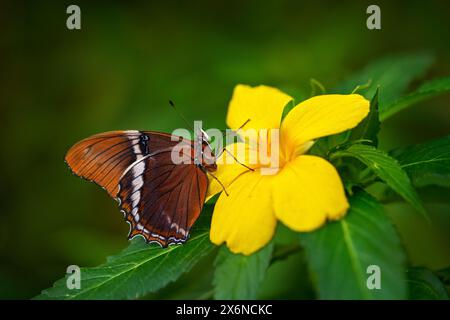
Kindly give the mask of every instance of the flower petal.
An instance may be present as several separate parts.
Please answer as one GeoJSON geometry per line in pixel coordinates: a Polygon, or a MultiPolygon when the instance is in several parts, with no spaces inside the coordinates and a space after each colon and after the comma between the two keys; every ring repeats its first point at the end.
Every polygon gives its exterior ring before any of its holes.
{"type": "Polygon", "coordinates": [[[312,140],[325,136],[339,133],[354,127],[363,119],[368,115],[370,103],[363,96],[355,94],[345,95],[332,94],[316,96],[302,102],[292,109],[284,119],[281,128],[281,142],[283,146],[286,159],[291,159],[298,155],[304,144],[312,140]]]}
{"type": "Polygon", "coordinates": [[[315,156],[304,155],[298,157],[286,165],[279,174],[274,177],[273,188],[274,209],[277,218],[290,228],[296,231],[311,231],[316,229],[326,222],[327,219],[336,220],[344,216],[349,206],[341,180],[336,170],[330,163],[323,159],[315,156]]]}
{"type": "Polygon", "coordinates": [[[242,142],[238,142],[226,146],[226,150],[216,159],[217,169],[215,172],[208,174],[209,183],[205,202],[206,201],[219,192],[223,191],[223,187],[227,188],[238,176],[244,172],[250,170],[246,167],[256,168],[255,161],[250,161],[250,157],[256,157],[255,152],[249,145],[242,142]]]}
{"type": "Polygon", "coordinates": [[[273,177],[262,176],[257,172],[248,171],[240,176],[237,180],[230,185],[228,189],[229,197],[224,193],[221,194],[215,206],[212,221],[210,233],[210,238],[212,242],[218,245],[225,242],[230,250],[235,253],[241,253],[246,255],[250,255],[265,246],[271,239],[275,231],[276,223],[276,219],[272,209],[271,184],[273,177]]]}
{"type": "Polygon", "coordinates": [[[266,129],[279,128],[282,114],[285,106],[293,98],[288,95],[275,88],[262,85],[254,87],[240,84],[235,87],[228,109],[227,120],[228,127],[232,129],[239,129],[246,121],[251,120],[245,125],[244,129],[266,129]]]}

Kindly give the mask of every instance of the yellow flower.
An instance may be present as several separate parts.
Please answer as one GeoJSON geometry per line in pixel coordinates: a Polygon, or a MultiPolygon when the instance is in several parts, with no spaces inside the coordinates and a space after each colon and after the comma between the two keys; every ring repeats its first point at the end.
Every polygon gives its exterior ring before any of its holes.
{"type": "MultiPolygon", "coordinates": [[[[245,149],[252,149],[263,141],[260,136],[250,138],[246,137],[246,141],[231,144],[226,148],[241,161],[255,170],[249,170],[235,161],[231,163],[225,158],[231,156],[224,152],[218,160],[218,169],[215,174],[225,187],[228,195],[222,192],[216,203],[213,215],[210,236],[212,242],[219,245],[225,242],[232,252],[249,255],[266,245],[273,237],[278,219],[292,230],[300,232],[312,231],[320,227],[328,220],[335,220],[344,216],[349,206],[341,180],[335,168],[328,162],[320,157],[304,154],[312,145],[314,140],[321,137],[338,133],[355,127],[369,113],[369,102],[358,94],[342,95],[322,95],[314,97],[300,103],[289,112],[280,125],[283,109],[292,98],[278,89],[266,86],[251,87],[244,85],[236,85],[228,108],[227,125],[234,130],[250,119],[243,129],[270,130],[279,129],[279,149],[277,153],[277,172],[272,175],[262,174],[262,170],[273,164],[249,163],[248,155],[240,156],[236,151],[245,144],[245,149]]],[[[210,179],[208,198],[221,191],[222,187],[214,179],[210,179]]]]}

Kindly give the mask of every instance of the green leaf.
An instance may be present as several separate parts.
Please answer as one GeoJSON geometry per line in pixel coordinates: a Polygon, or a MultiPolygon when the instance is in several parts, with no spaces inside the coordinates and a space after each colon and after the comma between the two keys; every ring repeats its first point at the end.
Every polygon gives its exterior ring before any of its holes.
{"type": "Polygon", "coordinates": [[[442,138],[430,141],[425,143],[404,148],[393,151],[392,154],[399,162],[402,167],[410,177],[414,185],[418,187],[421,187],[429,185],[437,185],[445,187],[450,187],[450,135],[442,138]]]}
{"type": "Polygon", "coordinates": [[[366,139],[371,141],[374,146],[378,146],[378,141],[377,137],[380,129],[380,123],[378,109],[378,102],[379,90],[377,90],[371,101],[369,113],[366,118],[362,121],[354,128],[350,132],[349,140],[354,141],[366,139]]]}
{"type": "Polygon", "coordinates": [[[356,86],[370,82],[370,85],[366,88],[357,92],[363,95],[369,100],[373,97],[378,87],[380,88],[379,105],[380,117],[384,119],[383,115],[388,109],[391,104],[402,96],[407,88],[413,80],[422,77],[434,61],[434,56],[427,53],[418,53],[414,54],[404,54],[388,56],[374,62],[346,81],[333,92],[340,93],[349,93],[353,91],[356,86]]]}
{"type": "Polygon", "coordinates": [[[337,152],[333,154],[334,158],[346,156],[356,158],[366,165],[382,180],[396,192],[417,209],[420,213],[425,214],[425,211],[417,194],[411,183],[409,178],[396,159],[393,158],[382,151],[371,146],[360,144],[350,145],[348,149],[337,152]]]}
{"type": "Polygon", "coordinates": [[[439,279],[433,272],[425,268],[410,268],[407,272],[408,277],[407,281],[409,285],[409,298],[413,300],[448,300],[449,298],[447,290],[443,283],[439,279]]]}
{"type": "Polygon", "coordinates": [[[265,274],[270,262],[273,248],[273,244],[271,243],[257,252],[249,256],[245,256],[240,254],[233,254],[223,245],[215,261],[215,270],[213,283],[215,287],[215,299],[256,299],[259,287],[264,279],[265,274]]]}
{"type": "Polygon", "coordinates": [[[380,116],[381,120],[385,120],[392,115],[408,107],[425,100],[431,98],[447,93],[450,93],[450,77],[444,77],[446,78],[435,79],[427,82],[422,85],[416,90],[411,93],[392,102],[386,106],[380,116]]]}
{"type": "Polygon", "coordinates": [[[319,298],[324,299],[405,299],[407,294],[404,265],[406,258],[398,236],[394,228],[385,214],[382,206],[372,197],[364,192],[359,192],[350,198],[350,209],[345,218],[335,222],[330,223],[315,232],[300,234],[300,241],[304,246],[312,275],[316,282],[319,298]],[[368,272],[368,266],[379,266],[381,289],[369,289],[367,285],[373,272],[368,272]]]}
{"type": "Polygon", "coordinates": [[[190,238],[185,244],[171,246],[167,248],[162,248],[157,245],[149,245],[141,238],[135,238],[125,250],[119,254],[108,258],[106,263],[97,267],[81,268],[81,289],[68,289],[66,285],[67,277],[59,280],[50,288],[42,292],[36,299],[133,299],[141,297],[149,293],[154,292],[170,283],[192,268],[201,257],[211,252],[214,247],[209,240],[209,226],[210,216],[203,213],[193,230],[190,238]]]}

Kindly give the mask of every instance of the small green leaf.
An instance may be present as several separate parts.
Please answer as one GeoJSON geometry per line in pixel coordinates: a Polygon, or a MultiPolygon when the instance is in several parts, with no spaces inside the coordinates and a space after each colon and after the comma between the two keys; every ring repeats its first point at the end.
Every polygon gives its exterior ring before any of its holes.
{"type": "Polygon", "coordinates": [[[352,91],[351,94],[357,94],[357,93],[370,87],[372,82],[372,80],[370,79],[364,84],[360,84],[355,87],[352,91]]]}
{"type": "Polygon", "coordinates": [[[322,83],[317,80],[313,78],[311,78],[310,81],[311,90],[310,97],[312,97],[318,95],[322,95],[326,93],[326,90],[322,83]]]}
{"type": "Polygon", "coordinates": [[[304,246],[313,278],[316,282],[319,298],[324,299],[405,299],[407,294],[404,265],[406,259],[400,240],[394,228],[385,214],[382,206],[372,197],[364,192],[359,192],[350,198],[350,209],[345,218],[328,224],[317,231],[300,234],[300,242],[304,246]],[[368,266],[379,266],[381,288],[369,289],[368,282],[372,284],[370,277],[374,273],[369,271],[368,266]]]}
{"type": "Polygon", "coordinates": [[[379,90],[377,90],[374,96],[371,101],[369,113],[366,118],[362,121],[354,128],[350,131],[350,135],[349,140],[353,141],[365,139],[372,141],[372,145],[376,146],[378,145],[378,141],[377,137],[380,129],[380,123],[378,109],[378,102],[379,90]]]}
{"type": "Polygon", "coordinates": [[[379,109],[380,115],[387,111],[388,107],[402,96],[412,81],[423,76],[434,61],[433,55],[426,53],[417,53],[415,54],[400,54],[388,56],[380,59],[369,65],[361,71],[353,76],[333,91],[337,93],[349,93],[353,91],[356,86],[368,83],[370,80],[370,84],[367,88],[359,90],[358,93],[364,95],[367,99],[371,99],[375,94],[378,87],[380,88],[379,105],[379,109]]]}
{"type": "Polygon", "coordinates": [[[366,165],[382,180],[396,192],[417,209],[420,213],[425,214],[425,211],[417,194],[411,183],[409,178],[396,159],[393,158],[382,151],[371,146],[360,144],[350,145],[348,149],[337,152],[333,154],[334,158],[346,156],[356,158],[366,165]]]}
{"type": "Polygon", "coordinates": [[[320,138],[316,141],[308,153],[310,154],[319,156],[327,159],[332,150],[335,150],[346,143],[349,139],[350,135],[350,130],[340,133],[320,138]]]}
{"type": "Polygon", "coordinates": [[[404,148],[393,151],[392,154],[399,162],[402,167],[410,177],[414,185],[418,187],[421,187],[429,185],[437,185],[445,187],[450,187],[450,135],[442,138],[430,141],[425,143],[404,148]]]}
{"type": "Polygon", "coordinates": [[[425,268],[410,268],[407,272],[408,277],[407,281],[409,285],[409,298],[413,300],[448,300],[449,298],[447,290],[443,283],[439,279],[433,272],[425,268]]]}
{"type": "Polygon", "coordinates": [[[140,237],[132,240],[129,246],[120,254],[108,258],[106,263],[97,267],[81,268],[81,289],[68,289],[66,283],[67,277],[59,280],[50,288],[43,291],[36,299],[135,299],[156,291],[173,281],[192,268],[201,257],[211,252],[214,247],[209,240],[209,224],[210,216],[199,218],[189,240],[184,244],[162,248],[157,245],[149,245],[140,237]]]}
{"type": "Polygon", "coordinates": [[[425,83],[413,92],[392,102],[385,107],[380,115],[381,120],[385,120],[394,114],[404,109],[422,101],[441,95],[448,93],[450,93],[450,77],[446,77],[444,78],[436,79],[429,81],[425,83]]]}
{"type": "Polygon", "coordinates": [[[215,299],[256,299],[259,287],[264,279],[265,274],[270,262],[273,248],[272,243],[257,252],[249,256],[245,256],[240,254],[233,254],[223,245],[215,261],[215,270],[213,283],[215,287],[215,299]]]}

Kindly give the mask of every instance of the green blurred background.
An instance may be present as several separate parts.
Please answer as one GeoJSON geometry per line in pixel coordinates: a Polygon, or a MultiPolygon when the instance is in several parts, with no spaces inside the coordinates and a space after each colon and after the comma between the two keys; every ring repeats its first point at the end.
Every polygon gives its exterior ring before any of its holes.
{"type": "MultiPolygon", "coordinates": [[[[187,118],[203,120],[205,127],[225,128],[226,108],[234,86],[238,83],[274,85],[299,98],[309,95],[309,78],[319,79],[327,88],[333,88],[352,73],[374,60],[388,54],[424,51],[435,55],[436,62],[424,79],[450,75],[450,3],[446,1],[353,1],[176,1],[126,3],[100,1],[18,2],[0,4],[0,96],[2,153],[1,157],[0,266],[0,298],[31,298],[63,276],[68,265],[95,266],[127,245],[128,225],[124,222],[115,202],[96,186],[71,175],[63,160],[64,154],[73,143],[94,133],[118,129],[138,129],[170,131],[185,125],[167,105],[171,98],[187,118]],[[82,15],[82,30],[72,32],[66,28],[66,9],[69,4],[79,4],[82,15]],[[382,30],[371,31],[366,28],[366,7],[374,2],[381,7],[382,30]]],[[[396,223],[412,263],[435,269],[450,266],[450,205],[442,200],[449,196],[441,190],[430,190],[431,194],[442,193],[426,205],[433,222],[428,224],[406,204],[388,205],[389,214],[396,223]]],[[[391,118],[383,124],[380,141],[385,150],[448,135],[450,124],[450,96],[445,96],[420,104],[391,118]]],[[[313,297],[301,253],[271,266],[260,295],[264,298],[300,298],[313,297]]],[[[212,259],[206,258],[191,272],[156,296],[199,298],[209,285],[212,259]]]]}

